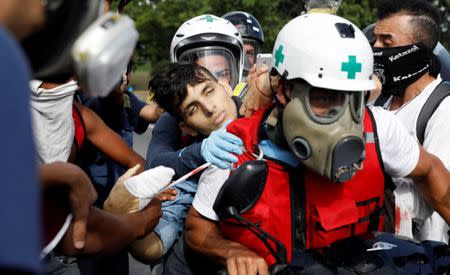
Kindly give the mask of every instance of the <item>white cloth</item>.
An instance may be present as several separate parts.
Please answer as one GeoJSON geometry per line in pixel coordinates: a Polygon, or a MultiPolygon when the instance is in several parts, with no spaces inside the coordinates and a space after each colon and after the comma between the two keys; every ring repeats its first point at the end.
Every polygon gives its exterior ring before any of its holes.
{"type": "Polygon", "coordinates": [[[142,210],[150,201],[152,197],[153,197],[163,190],[170,182],[175,173],[175,171],[171,168],[166,167],[162,166],[159,166],[152,169],[147,170],[136,176],[134,176],[125,180],[124,184],[126,188],[131,194],[139,199],[139,206],[138,211],[142,210]]]}
{"type": "MultiPolygon", "coordinates": [[[[397,234],[420,240],[433,240],[448,243],[449,236],[447,232],[449,228],[445,221],[425,202],[416,189],[412,180],[408,178],[395,178],[394,182],[396,186],[395,194],[401,217],[397,234]],[[412,233],[412,220],[418,223],[421,227],[418,233],[414,237],[412,233]]],[[[450,136],[450,129],[447,120],[450,116],[450,97],[446,97],[441,103],[429,120],[425,131],[423,147],[426,151],[433,154],[439,158],[447,169],[450,169],[450,141],[448,137],[450,136]]],[[[436,80],[427,85],[420,94],[397,110],[390,111],[400,119],[400,120],[411,135],[416,137],[416,127],[417,121],[420,111],[428,98],[442,80],[439,76],[436,80]]],[[[384,107],[389,110],[391,100],[389,100],[384,107]]]]}
{"type": "MultiPolygon", "coordinates": [[[[386,172],[393,177],[403,177],[411,173],[416,166],[419,158],[419,147],[415,139],[405,130],[400,121],[394,117],[394,115],[380,107],[369,107],[372,111],[377,126],[380,148],[386,172]]],[[[204,172],[200,178],[198,188],[193,203],[193,207],[202,215],[212,220],[218,220],[218,217],[212,208],[219,191],[229,175],[230,171],[219,169],[213,165],[204,172]]]]}
{"type": "Polygon", "coordinates": [[[74,137],[74,124],[72,114],[73,95],[78,88],[76,81],[71,81],[55,88],[46,90],[39,87],[43,81],[35,80],[30,81],[31,95],[31,108],[33,128],[33,132],[36,144],[37,153],[41,162],[46,163],[51,163],[57,161],[67,161],[70,155],[74,137]]]}
{"type": "Polygon", "coordinates": [[[218,216],[213,209],[213,205],[218,194],[222,186],[229,176],[231,170],[227,169],[221,169],[217,167],[212,165],[203,172],[200,178],[196,194],[193,201],[193,205],[194,209],[198,211],[202,215],[212,220],[219,220],[218,216]]]}

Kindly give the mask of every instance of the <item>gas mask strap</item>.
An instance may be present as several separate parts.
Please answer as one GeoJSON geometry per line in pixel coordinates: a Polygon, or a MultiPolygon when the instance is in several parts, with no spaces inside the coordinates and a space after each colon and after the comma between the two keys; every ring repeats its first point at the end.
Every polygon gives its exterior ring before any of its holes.
{"type": "Polygon", "coordinates": [[[284,148],[289,148],[283,132],[283,124],[282,113],[283,107],[280,102],[276,98],[275,103],[275,108],[271,112],[268,117],[266,122],[264,125],[264,129],[269,140],[278,145],[284,148]]]}

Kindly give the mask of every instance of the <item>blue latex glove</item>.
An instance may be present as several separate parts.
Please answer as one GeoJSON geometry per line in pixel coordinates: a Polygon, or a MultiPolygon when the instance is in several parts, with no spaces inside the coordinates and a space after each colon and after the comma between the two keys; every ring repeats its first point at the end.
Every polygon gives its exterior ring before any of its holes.
{"type": "Polygon", "coordinates": [[[232,121],[230,120],[225,123],[220,129],[212,132],[209,137],[203,140],[201,147],[201,155],[205,161],[217,166],[218,167],[223,169],[230,168],[233,163],[237,162],[237,157],[233,154],[241,155],[242,151],[241,147],[243,144],[242,140],[236,136],[226,131],[226,126],[232,121]]]}

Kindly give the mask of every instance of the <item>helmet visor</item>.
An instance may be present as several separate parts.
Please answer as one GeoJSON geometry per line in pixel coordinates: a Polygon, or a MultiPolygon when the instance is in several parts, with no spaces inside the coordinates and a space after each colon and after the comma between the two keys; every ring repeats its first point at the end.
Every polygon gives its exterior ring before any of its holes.
{"type": "Polygon", "coordinates": [[[202,66],[209,70],[214,77],[218,80],[226,80],[233,89],[236,86],[239,80],[238,72],[236,65],[236,61],[230,51],[224,48],[218,47],[207,47],[201,48],[192,49],[180,55],[178,61],[183,61],[194,62],[201,66],[202,66]]]}

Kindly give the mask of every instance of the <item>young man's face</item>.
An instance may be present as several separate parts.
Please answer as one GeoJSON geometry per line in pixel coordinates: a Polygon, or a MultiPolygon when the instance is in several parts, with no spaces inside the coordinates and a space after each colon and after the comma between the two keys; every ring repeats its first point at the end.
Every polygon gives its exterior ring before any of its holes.
{"type": "Polygon", "coordinates": [[[253,44],[249,43],[244,43],[244,48],[243,48],[245,56],[247,59],[249,64],[249,68],[253,67],[256,61],[255,60],[256,55],[255,52],[255,47],[253,44]]]}
{"type": "Polygon", "coordinates": [[[213,131],[218,129],[228,120],[237,118],[237,112],[235,103],[226,92],[223,86],[208,78],[206,81],[193,86],[187,85],[187,96],[180,106],[179,110],[183,119],[179,126],[190,135],[195,136],[200,134],[206,136],[207,136],[213,131]]]}

